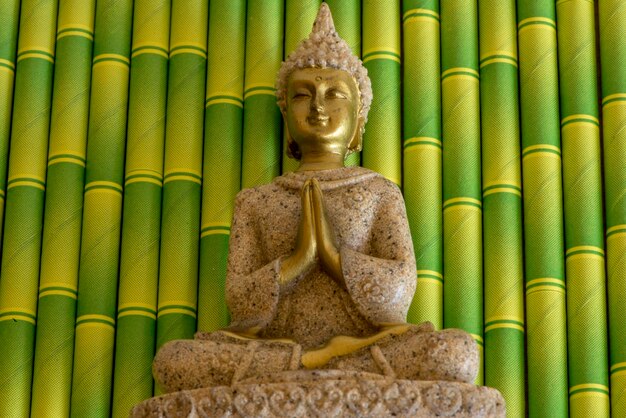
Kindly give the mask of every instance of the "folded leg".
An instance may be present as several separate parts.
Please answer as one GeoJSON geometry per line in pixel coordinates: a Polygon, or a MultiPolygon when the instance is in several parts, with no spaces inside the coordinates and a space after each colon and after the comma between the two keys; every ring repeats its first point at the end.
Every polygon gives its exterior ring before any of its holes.
{"type": "Polygon", "coordinates": [[[197,333],[195,340],[177,340],[166,343],[158,352],[153,362],[153,375],[160,388],[165,392],[169,392],[232,384],[244,378],[264,373],[270,373],[299,368],[301,350],[300,345],[288,340],[263,340],[243,337],[227,332],[218,331],[213,333],[197,333]]]}
{"type": "MultiPolygon", "coordinates": [[[[461,330],[453,329],[438,331],[418,326],[411,326],[407,331],[399,334],[390,333],[378,340],[373,344],[346,355],[335,357],[331,359],[321,367],[325,369],[334,369],[364,371],[390,375],[396,378],[414,380],[440,380],[473,383],[478,373],[479,359],[479,353],[475,342],[470,335],[461,330]]],[[[306,352],[304,359],[311,354],[306,352]]]]}

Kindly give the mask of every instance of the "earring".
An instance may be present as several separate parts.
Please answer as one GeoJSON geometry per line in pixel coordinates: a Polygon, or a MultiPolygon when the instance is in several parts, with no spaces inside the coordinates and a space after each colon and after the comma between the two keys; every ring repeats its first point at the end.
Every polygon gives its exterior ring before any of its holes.
{"type": "Polygon", "coordinates": [[[301,152],[298,144],[293,140],[287,129],[286,133],[287,137],[287,139],[286,137],[287,143],[286,152],[288,157],[299,161],[301,158],[301,152]]]}
{"type": "Polygon", "coordinates": [[[358,152],[362,151],[362,141],[363,143],[364,126],[363,121],[360,117],[359,120],[358,125],[354,136],[348,145],[348,151],[346,156],[352,153],[358,152]],[[355,144],[356,141],[356,146],[355,144]]]}

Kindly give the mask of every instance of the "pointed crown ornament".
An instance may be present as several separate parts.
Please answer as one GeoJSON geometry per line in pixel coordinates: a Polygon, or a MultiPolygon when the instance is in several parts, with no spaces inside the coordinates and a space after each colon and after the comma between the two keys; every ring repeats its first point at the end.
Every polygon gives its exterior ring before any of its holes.
{"type": "Polygon", "coordinates": [[[367,74],[367,70],[360,59],[354,55],[346,41],[340,37],[335,28],[329,6],[324,1],[320,7],[312,31],[307,39],[304,39],[282,64],[277,77],[276,87],[277,103],[284,113],[286,105],[287,82],[290,75],[295,69],[312,68],[328,68],[346,71],[351,74],[357,85],[360,95],[360,102],[359,117],[363,119],[363,126],[367,121],[367,117],[372,101],[372,94],[371,81],[367,74]]]}

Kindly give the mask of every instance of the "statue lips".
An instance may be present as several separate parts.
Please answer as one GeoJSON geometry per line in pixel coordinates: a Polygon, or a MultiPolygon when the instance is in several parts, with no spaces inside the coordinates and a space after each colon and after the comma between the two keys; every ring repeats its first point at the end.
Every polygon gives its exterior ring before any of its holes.
{"type": "Polygon", "coordinates": [[[307,121],[310,125],[324,127],[328,125],[329,117],[324,115],[319,114],[315,114],[307,117],[307,121]]]}

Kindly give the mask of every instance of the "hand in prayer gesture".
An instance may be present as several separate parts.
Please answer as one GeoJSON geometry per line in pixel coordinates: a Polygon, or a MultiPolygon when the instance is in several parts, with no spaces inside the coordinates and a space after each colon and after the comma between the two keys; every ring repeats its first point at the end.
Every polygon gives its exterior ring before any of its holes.
{"type": "Polygon", "coordinates": [[[318,256],[324,270],[330,275],[341,285],[345,287],[341,270],[340,257],[334,238],[334,233],[326,216],[321,189],[318,181],[314,178],[305,182],[301,191],[301,198],[302,214],[297,236],[295,251],[283,261],[281,271],[282,285],[290,284],[314,265],[318,256]]]}
{"type": "Polygon", "coordinates": [[[313,178],[309,190],[313,215],[315,231],[315,236],[317,243],[317,252],[323,269],[340,285],[345,288],[345,284],[341,267],[339,250],[335,244],[334,233],[330,223],[327,219],[320,185],[317,179],[313,178]]]}

